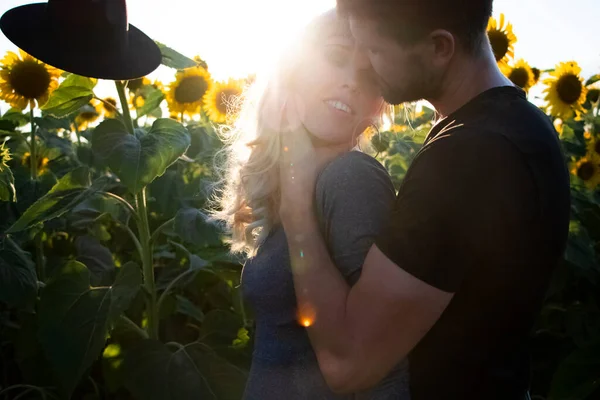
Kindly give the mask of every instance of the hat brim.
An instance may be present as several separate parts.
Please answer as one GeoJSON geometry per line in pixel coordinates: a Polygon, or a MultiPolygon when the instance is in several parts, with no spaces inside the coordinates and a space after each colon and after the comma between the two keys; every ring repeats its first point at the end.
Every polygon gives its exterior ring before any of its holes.
{"type": "Polygon", "coordinates": [[[103,79],[120,80],[127,80],[139,78],[152,72],[161,64],[162,56],[159,48],[154,41],[130,23],[127,40],[122,46],[104,46],[97,48],[93,45],[87,46],[83,45],[76,49],[67,50],[64,44],[44,22],[46,3],[37,3],[14,8],[6,12],[0,19],[0,28],[7,38],[25,52],[46,63],[62,70],[84,76],[103,79]]]}

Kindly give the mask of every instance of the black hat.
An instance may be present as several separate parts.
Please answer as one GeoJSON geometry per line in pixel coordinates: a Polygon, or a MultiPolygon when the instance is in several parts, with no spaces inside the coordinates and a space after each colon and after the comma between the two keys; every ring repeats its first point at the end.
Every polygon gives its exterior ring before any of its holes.
{"type": "Polygon", "coordinates": [[[7,38],[24,51],[44,62],[57,68],[83,76],[116,80],[127,80],[141,77],[153,71],[160,65],[162,58],[160,50],[155,42],[138,29],[128,24],[125,0],[48,0],[48,2],[25,5],[8,10],[0,19],[0,28],[7,38]]]}

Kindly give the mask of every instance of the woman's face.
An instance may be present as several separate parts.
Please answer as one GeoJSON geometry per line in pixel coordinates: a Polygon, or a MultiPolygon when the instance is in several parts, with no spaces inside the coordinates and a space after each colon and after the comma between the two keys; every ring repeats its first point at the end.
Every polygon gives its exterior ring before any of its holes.
{"type": "Polygon", "coordinates": [[[348,21],[337,17],[334,11],[323,16],[315,23],[316,34],[312,35],[315,39],[307,45],[298,69],[294,75],[293,87],[298,101],[301,121],[310,133],[327,144],[348,144],[353,146],[356,139],[377,118],[383,104],[376,77],[367,58],[355,53],[355,44],[350,31],[348,21]]]}

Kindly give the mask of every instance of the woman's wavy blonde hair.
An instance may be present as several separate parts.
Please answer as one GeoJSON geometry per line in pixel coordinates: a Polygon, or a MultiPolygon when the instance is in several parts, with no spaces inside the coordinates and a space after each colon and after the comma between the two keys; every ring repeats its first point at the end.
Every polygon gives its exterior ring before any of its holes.
{"type": "MultiPolygon", "coordinates": [[[[274,72],[265,80],[259,79],[245,90],[241,98],[237,100],[239,112],[232,125],[222,128],[220,133],[225,145],[215,160],[221,179],[217,192],[213,199],[212,219],[224,222],[231,236],[229,242],[233,253],[244,253],[251,258],[279,220],[279,164],[281,156],[281,137],[277,117],[282,114],[283,99],[292,83],[295,72],[302,61],[302,55],[307,46],[313,44],[319,38],[320,18],[316,18],[304,31],[280,59],[274,72]]],[[[384,106],[379,114],[378,123],[389,108],[384,106]]],[[[376,129],[378,124],[374,122],[368,129],[376,129]]]]}

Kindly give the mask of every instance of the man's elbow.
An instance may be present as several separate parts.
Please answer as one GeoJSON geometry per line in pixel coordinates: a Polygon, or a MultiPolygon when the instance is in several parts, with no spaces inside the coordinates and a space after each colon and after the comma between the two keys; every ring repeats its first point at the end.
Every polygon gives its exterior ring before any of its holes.
{"type": "Polygon", "coordinates": [[[373,386],[369,381],[365,365],[361,367],[356,360],[335,358],[327,360],[322,362],[320,368],[326,382],[331,391],[340,395],[344,395],[359,392],[373,386]]]}

